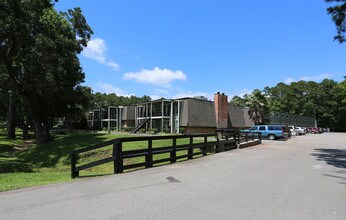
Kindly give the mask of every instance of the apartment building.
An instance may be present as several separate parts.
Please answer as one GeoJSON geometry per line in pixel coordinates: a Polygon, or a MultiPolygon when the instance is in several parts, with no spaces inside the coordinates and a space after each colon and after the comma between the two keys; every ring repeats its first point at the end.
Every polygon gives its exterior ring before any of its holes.
{"type": "Polygon", "coordinates": [[[135,115],[136,120],[135,124],[137,128],[154,129],[159,132],[174,133],[207,133],[214,132],[217,127],[217,117],[216,112],[221,113],[227,119],[223,126],[226,128],[234,128],[239,129],[252,126],[253,125],[253,121],[249,119],[248,109],[246,108],[235,106],[228,104],[228,98],[225,94],[217,93],[214,97],[215,100],[222,100],[223,104],[222,111],[220,106],[216,105],[214,101],[207,100],[206,98],[201,96],[192,98],[190,97],[175,99],[164,99],[164,98],[140,104],[136,106],[135,115]]]}
{"type": "Polygon", "coordinates": [[[271,112],[271,118],[270,116],[271,122],[271,124],[291,125],[302,127],[317,127],[317,123],[315,118],[306,116],[296,115],[286,113],[282,112],[271,112]]]}
{"type": "Polygon", "coordinates": [[[94,109],[88,112],[87,123],[88,127],[92,129],[99,130],[97,129],[118,130],[122,130],[125,128],[129,127],[131,128],[135,126],[135,110],[136,106],[134,105],[130,105],[132,106],[110,106],[107,108],[98,109],[94,109]]]}

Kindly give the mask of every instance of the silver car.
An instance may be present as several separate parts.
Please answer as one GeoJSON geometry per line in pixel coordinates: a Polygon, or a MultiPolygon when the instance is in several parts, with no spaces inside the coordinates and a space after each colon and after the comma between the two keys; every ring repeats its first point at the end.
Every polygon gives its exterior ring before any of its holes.
{"type": "Polygon", "coordinates": [[[297,136],[298,135],[305,135],[305,133],[306,133],[304,128],[298,127],[296,127],[297,136]]]}

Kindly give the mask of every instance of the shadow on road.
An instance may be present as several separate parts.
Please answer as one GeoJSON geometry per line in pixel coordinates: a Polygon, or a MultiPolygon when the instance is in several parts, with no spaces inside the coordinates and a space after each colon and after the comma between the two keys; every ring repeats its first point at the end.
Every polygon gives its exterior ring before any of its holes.
{"type": "Polygon", "coordinates": [[[341,168],[346,168],[346,150],[342,149],[326,149],[320,148],[322,149],[315,149],[316,153],[311,154],[316,157],[318,161],[324,161],[329,165],[336,166],[334,167],[341,168]]]}
{"type": "Polygon", "coordinates": [[[335,172],[338,174],[333,175],[327,174],[323,174],[324,176],[336,178],[336,179],[340,180],[340,183],[346,185],[346,172],[335,172]]]}
{"type": "Polygon", "coordinates": [[[288,137],[282,138],[278,138],[274,140],[269,140],[268,138],[264,137],[263,136],[262,140],[266,140],[274,142],[279,141],[288,141],[288,140],[292,138],[290,137],[286,138],[288,137]]]}
{"type": "MultiPolygon", "coordinates": [[[[329,165],[331,165],[335,167],[340,168],[346,169],[346,150],[340,149],[315,149],[316,153],[313,153],[312,156],[314,156],[320,161],[324,161],[329,165]]],[[[340,171],[336,171],[334,175],[328,174],[323,174],[324,176],[336,178],[336,179],[340,180],[340,183],[346,185],[346,170],[338,170],[340,171]]]]}

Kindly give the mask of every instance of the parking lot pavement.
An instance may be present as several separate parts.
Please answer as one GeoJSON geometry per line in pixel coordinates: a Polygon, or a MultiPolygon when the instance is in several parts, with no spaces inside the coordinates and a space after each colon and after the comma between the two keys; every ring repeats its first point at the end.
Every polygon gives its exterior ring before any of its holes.
{"type": "Polygon", "coordinates": [[[89,179],[67,183],[0,193],[0,219],[329,219],[346,219],[346,134],[325,133],[314,135],[310,134],[277,141],[264,140],[263,144],[248,148],[225,152],[197,159],[175,164],[118,175],[89,179]]]}

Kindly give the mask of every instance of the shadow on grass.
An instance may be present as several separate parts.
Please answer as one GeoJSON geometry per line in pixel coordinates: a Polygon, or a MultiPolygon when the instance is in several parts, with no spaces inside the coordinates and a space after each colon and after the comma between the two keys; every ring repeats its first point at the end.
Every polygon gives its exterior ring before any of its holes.
{"type": "Polygon", "coordinates": [[[7,139],[6,134],[2,133],[0,135],[0,173],[4,173],[23,172],[33,172],[32,166],[19,159],[15,157],[15,153],[25,148],[26,147],[22,145],[18,145],[23,141],[19,139],[7,139]]]}
{"type": "Polygon", "coordinates": [[[6,173],[23,172],[33,172],[32,166],[29,164],[21,162],[23,161],[13,160],[0,160],[0,173],[6,173]]]}
{"type": "Polygon", "coordinates": [[[322,149],[315,149],[316,151],[316,153],[311,154],[316,157],[318,161],[324,161],[329,165],[336,166],[334,167],[341,168],[346,168],[346,150],[342,149],[326,149],[320,148],[322,149]]]}
{"type": "Polygon", "coordinates": [[[58,136],[53,142],[45,144],[35,146],[30,148],[17,154],[17,156],[19,159],[36,167],[53,167],[63,158],[65,162],[69,162],[69,155],[71,151],[80,148],[90,146],[94,144],[100,143],[110,138],[103,134],[95,133],[78,133],[65,136],[58,136]]]}
{"type": "Polygon", "coordinates": [[[14,146],[11,144],[0,144],[0,154],[7,153],[9,153],[15,151],[14,146]]]}

